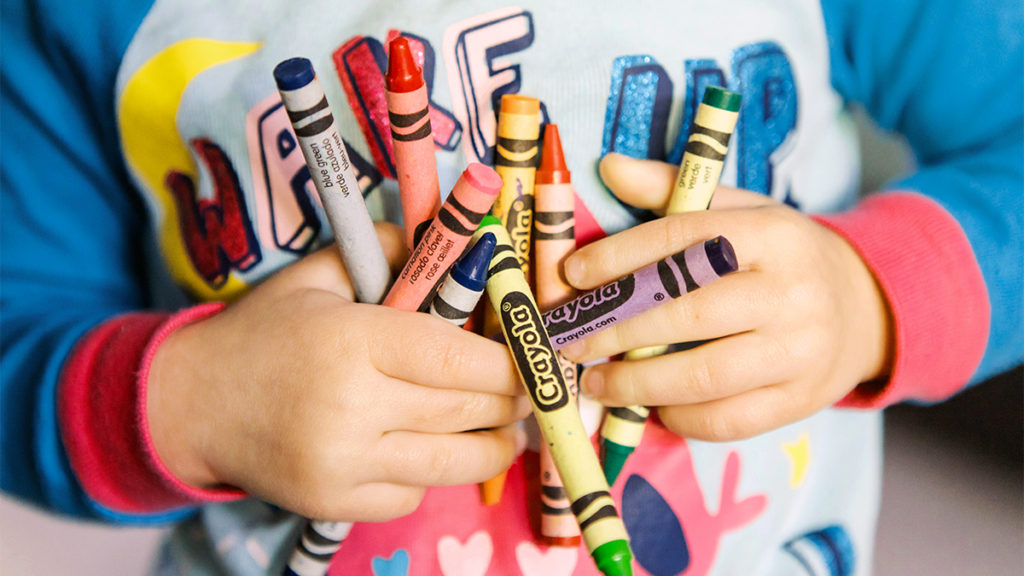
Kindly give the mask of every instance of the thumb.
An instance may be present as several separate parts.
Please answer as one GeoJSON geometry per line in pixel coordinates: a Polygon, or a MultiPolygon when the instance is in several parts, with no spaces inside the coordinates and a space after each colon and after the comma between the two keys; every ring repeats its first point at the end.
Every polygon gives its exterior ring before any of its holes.
{"type": "MultiPolygon", "coordinates": [[[[654,160],[638,159],[616,153],[609,153],[600,160],[599,173],[605,184],[619,200],[639,208],[652,210],[662,216],[672,193],[679,169],[676,165],[654,160]]],[[[775,202],[768,197],[748,190],[718,185],[711,202],[711,209],[729,209],[744,208],[768,205],[775,202]]]]}

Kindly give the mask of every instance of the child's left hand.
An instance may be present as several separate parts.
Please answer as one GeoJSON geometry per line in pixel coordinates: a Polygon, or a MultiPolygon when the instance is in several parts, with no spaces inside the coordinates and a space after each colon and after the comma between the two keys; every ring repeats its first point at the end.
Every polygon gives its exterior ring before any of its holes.
{"type": "MultiPolygon", "coordinates": [[[[592,289],[697,243],[721,235],[733,243],[740,267],[738,272],[563,349],[569,359],[585,362],[652,345],[715,339],[693,349],[644,360],[610,362],[585,369],[581,384],[585,390],[610,407],[639,404],[657,408],[662,422],[675,433],[688,438],[718,441],[746,438],[795,422],[834,404],[859,384],[887,378],[891,355],[891,319],[884,296],[867,266],[845,239],[792,208],[753,192],[719,186],[709,211],[671,215],[640,225],[582,248],[565,261],[565,278],[579,290],[592,289]]],[[[678,168],[673,165],[610,154],[601,161],[601,177],[618,198],[635,206],[657,210],[666,205],[678,168]]]]}

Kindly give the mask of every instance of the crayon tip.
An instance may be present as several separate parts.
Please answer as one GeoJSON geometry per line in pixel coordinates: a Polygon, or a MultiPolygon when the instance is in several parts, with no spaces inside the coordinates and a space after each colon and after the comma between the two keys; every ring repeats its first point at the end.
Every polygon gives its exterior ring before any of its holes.
{"type": "Polygon", "coordinates": [[[705,104],[731,112],[738,112],[740,108],[742,98],[740,93],[731,92],[717,86],[707,86],[701,101],[705,104]]]}
{"type": "Polygon", "coordinates": [[[562,184],[571,182],[571,173],[568,169],[565,161],[557,125],[549,123],[545,125],[540,165],[535,173],[535,184],[562,184]]]}
{"type": "Polygon", "coordinates": [[[591,554],[599,571],[606,576],[632,576],[632,570],[631,563],[632,557],[628,542],[625,540],[612,540],[595,548],[591,554]]]}
{"type": "Polygon", "coordinates": [[[277,85],[280,90],[293,90],[301,88],[311,83],[315,78],[315,73],[311,61],[302,57],[295,57],[283,61],[275,66],[273,73],[277,85]]]}
{"type": "Polygon", "coordinates": [[[723,236],[719,236],[715,238],[707,241],[704,244],[706,254],[715,272],[720,276],[734,272],[738,269],[738,264],[733,247],[729,241],[723,236]]]}
{"type": "Polygon", "coordinates": [[[399,35],[389,43],[388,73],[386,77],[387,89],[392,92],[411,92],[424,85],[424,81],[422,71],[416,63],[407,39],[399,35]]]}
{"type": "Polygon", "coordinates": [[[483,217],[477,229],[487,226],[492,225],[502,225],[500,218],[492,214],[488,214],[483,217]]]}
{"type": "Polygon", "coordinates": [[[518,94],[506,94],[501,97],[500,109],[500,113],[513,114],[539,114],[539,99],[518,94]]]}
{"type": "Polygon", "coordinates": [[[489,264],[497,243],[496,236],[489,232],[481,236],[465,256],[454,265],[450,276],[461,285],[475,291],[480,291],[484,289],[488,273],[489,264]]]}
{"type": "Polygon", "coordinates": [[[606,439],[602,439],[603,458],[602,459],[602,468],[606,479],[610,487],[614,484],[628,458],[635,450],[633,447],[623,445],[606,439]]]}
{"type": "Polygon", "coordinates": [[[494,477],[479,484],[479,488],[482,502],[486,506],[494,506],[500,502],[503,492],[505,482],[507,475],[507,470],[494,477]]]}
{"type": "Polygon", "coordinates": [[[500,175],[492,168],[480,163],[470,163],[463,172],[462,176],[472,185],[480,191],[494,196],[498,195],[502,186],[503,181],[500,175]]]}

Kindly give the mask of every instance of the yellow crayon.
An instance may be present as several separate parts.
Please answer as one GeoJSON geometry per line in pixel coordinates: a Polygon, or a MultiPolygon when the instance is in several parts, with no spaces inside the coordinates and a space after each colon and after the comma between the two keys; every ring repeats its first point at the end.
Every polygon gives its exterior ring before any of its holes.
{"type": "MultiPolygon", "coordinates": [[[[667,214],[706,210],[717,187],[728,150],[729,142],[737,121],[742,95],[714,86],[708,86],[698,107],[689,133],[682,160],[666,210],[667,214]]],[[[628,406],[608,411],[601,431],[602,461],[606,477],[610,485],[614,483],[626,460],[639,444],[644,430],[648,409],[641,406],[628,406]]],[[[659,345],[628,351],[625,355],[625,360],[639,360],[664,354],[669,346],[659,345]]]]}
{"type": "Polygon", "coordinates": [[[495,170],[502,178],[503,184],[492,211],[501,220],[509,234],[520,265],[528,278],[529,270],[530,237],[533,217],[535,174],[540,155],[539,140],[540,115],[539,99],[515,94],[502,95],[497,127],[497,140],[494,163],[495,170]]]}
{"type": "Polygon", "coordinates": [[[536,420],[563,482],[585,542],[599,570],[604,574],[618,576],[632,573],[628,535],[609,492],[609,488],[581,420],[575,400],[566,383],[540,314],[507,233],[500,227],[497,231],[497,246],[491,261],[486,289],[491,303],[500,320],[503,333],[531,402],[536,420]]]}
{"type": "Polygon", "coordinates": [[[715,86],[708,86],[698,107],[690,130],[673,191],[666,210],[668,214],[703,210],[707,209],[719,180],[728,150],[729,141],[737,122],[741,100],[741,95],[715,86]]]}

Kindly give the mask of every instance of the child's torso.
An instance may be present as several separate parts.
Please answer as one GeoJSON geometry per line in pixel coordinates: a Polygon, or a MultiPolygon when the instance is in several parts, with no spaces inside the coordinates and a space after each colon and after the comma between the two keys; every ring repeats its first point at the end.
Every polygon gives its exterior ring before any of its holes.
{"type": "MultiPolygon", "coordinates": [[[[809,211],[837,209],[850,201],[858,185],[856,149],[829,77],[827,44],[819,3],[799,0],[601,3],[529,2],[495,8],[484,2],[202,2],[155,2],[129,47],[119,72],[116,100],[123,158],[149,211],[162,258],[177,285],[196,299],[230,299],[277,269],[330,240],[331,235],[270,73],[280,60],[300,55],[312,59],[351,153],[368,206],[376,219],[396,219],[400,213],[383,91],[386,42],[395,34],[405,34],[423,56],[442,193],[446,194],[467,162],[491,163],[495,138],[495,106],[503,93],[520,93],[541,99],[543,120],[557,124],[578,195],[577,233],[585,242],[635,224],[638,215],[615,200],[597,178],[596,162],[607,151],[677,162],[702,87],[715,83],[743,93],[744,101],[722,182],[754,190],[809,211]]],[[[827,411],[812,418],[749,441],[720,445],[685,441],[654,425],[612,489],[632,538],[638,574],[847,574],[868,572],[878,489],[878,415],[827,411]],[[835,560],[857,556],[856,570],[835,560]]],[[[480,507],[475,485],[432,490],[416,514],[385,525],[356,525],[335,561],[338,574],[592,574],[594,570],[585,550],[544,549],[536,540],[536,454],[531,452],[514,467],[499,507],[480,507]]],[[[213,545],[235,573],[259,573],[288,554],[278,549],[295,527],[263,504],[248,502],[211,508],[180,530],[164,557],[167,573],[204,573],[192,563],[210,559],[201,542],[213,545]]]]}

